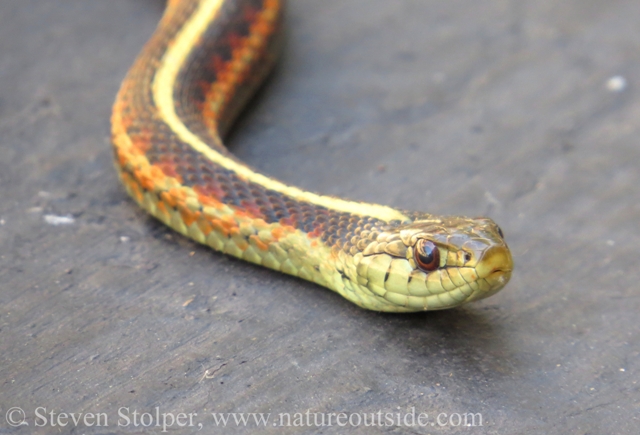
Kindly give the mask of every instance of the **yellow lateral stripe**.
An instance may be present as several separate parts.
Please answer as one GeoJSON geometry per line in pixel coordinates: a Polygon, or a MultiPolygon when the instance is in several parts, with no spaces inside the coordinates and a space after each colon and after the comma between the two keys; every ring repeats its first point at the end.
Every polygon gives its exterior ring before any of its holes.
{"type": "Polygon", "coordinates": [[[268,189],[276,191],[300,201],[308,202],[342,212],[346,212],[358,215],[368,215],[384,221],[399,220],[406,220],[407,216],[389,207],[379,205],[354,202],[331,197],[314,194],[276,181],[228,158],[211,148],[185,126],[176,113],[174,104],[173,93],[176,80],[181,67],[189,56],[191,48],[197,45],[198,39],[202,37],[208,26],[216,17],[224,0],[203,0],[194,13],[186,22],[165,54],[153,81],[152,90],[155,103],[163,120],[181,140],[189,145],[212,161],[234,172],[244,179],[261,185],[268,189]]]}

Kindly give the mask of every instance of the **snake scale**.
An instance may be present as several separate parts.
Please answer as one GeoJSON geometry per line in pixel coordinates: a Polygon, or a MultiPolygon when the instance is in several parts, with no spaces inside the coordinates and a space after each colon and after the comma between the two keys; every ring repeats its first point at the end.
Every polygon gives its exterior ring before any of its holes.
{"type": "Polygon", "coordinates": [[[112,141],[118,174],[128,193],[140,206],[173,229],[198,242],[235,257],[308,280],[331,289],[362,308],[380,311],[407,312],[450,308],[495,294],[509,281],[514,263],[499,227],[490,219],[432,215],[319,195],[284,184],[254,170],[230,153],[223,145],[224,134],[274,64],[282,41],[283,0],[169,0],[159,25],[123,81],[112,110],[112,141]]]}

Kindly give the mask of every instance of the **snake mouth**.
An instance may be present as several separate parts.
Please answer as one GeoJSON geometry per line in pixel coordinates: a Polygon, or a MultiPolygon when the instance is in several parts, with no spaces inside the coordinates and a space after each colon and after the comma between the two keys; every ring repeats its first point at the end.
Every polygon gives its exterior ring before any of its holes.
{"type": "Polygon", "coordinates": [[[500,289],[510,280],[512,271],[511,269],[495,269],[486,277],[483,279],[487,280],[490,284],[501,285],[500,289]]]}
{"type": "Polygon", "coordinates": [[[473,290],[465,300],[464,303],[475,301],[486,298],[495,294],[505,287],[511,277],[511,270],[495,270],[483,278],[479,278],[475,283],[476,288],[473,290]]]}
{"type": "Polygon", "coordinates": [[[494,281],[499,281],[505,278],[508,280],[510,278],[513,267],[513,262],[511,254],[509,250],[506,246],[494,246],[489,249],[483,254],[475,268],[479,278],[494,281]]]}

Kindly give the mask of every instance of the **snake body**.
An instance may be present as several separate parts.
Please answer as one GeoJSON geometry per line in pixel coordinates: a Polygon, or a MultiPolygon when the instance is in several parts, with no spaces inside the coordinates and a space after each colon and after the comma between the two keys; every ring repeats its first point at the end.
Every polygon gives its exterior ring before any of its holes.
{"type": "Polygon", "coordinates": [[[221,138],[275,62],[282,37],[282,0],[170,0],[157,29],[124,79],[112,112],[112,136],[117,172],[127,191],[138,204],[167,225],[198,242],[235,257],[317,283],[335,291],[361,307],[377,311],[406,312],[449,308],[488,296],[500,290],[511,277],[512,258],[498,226],[488,218],[443,217],[319,195],[284,184],[254,170],[231,154],[224,146],[221,138]]]}

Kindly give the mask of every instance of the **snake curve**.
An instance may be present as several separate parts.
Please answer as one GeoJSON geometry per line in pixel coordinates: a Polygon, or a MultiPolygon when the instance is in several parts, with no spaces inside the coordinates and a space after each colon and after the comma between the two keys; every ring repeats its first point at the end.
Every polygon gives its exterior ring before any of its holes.
{"type": "Polygon", "coordinates": [[[431,215],[315,194],[284,184],[254,170],[232,155],[224,146],[221,138],[275,62],[282,39],[283,0],[170,0],[157,28],[124,79],[114,105],[111,121],[116,170],[128,193],[141,207],[178,232],[218,251],[319,284],[334,291],[363,308],[379,311],[408,312],[449,308],[494,294],[509,281],[514,263],[499,227],[490,219],[431,215]]]}

